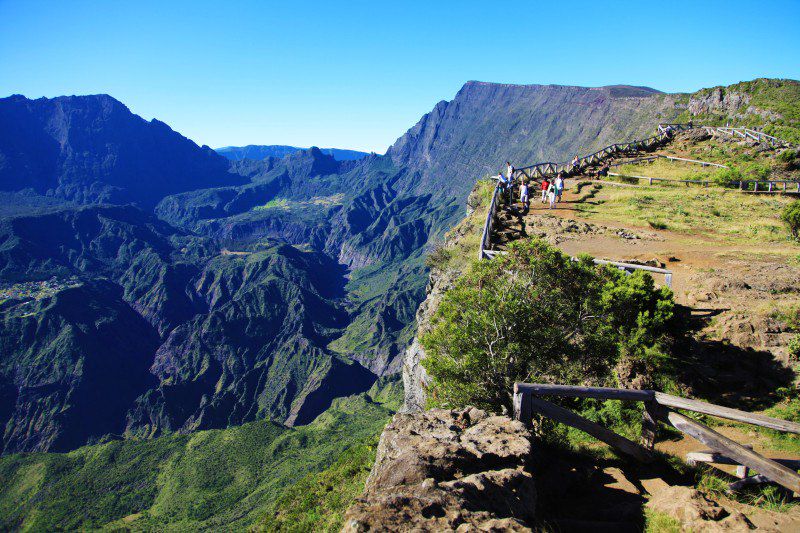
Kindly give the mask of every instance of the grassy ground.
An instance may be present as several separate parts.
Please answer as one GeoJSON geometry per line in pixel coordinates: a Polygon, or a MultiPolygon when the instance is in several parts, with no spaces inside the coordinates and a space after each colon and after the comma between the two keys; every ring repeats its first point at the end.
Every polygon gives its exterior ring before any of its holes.
{"type": "Polygon", "coordinates": [[[731,243],[776,242],[788,242],[788,231],[779,217],[783,207],[793,200],[788,197],[744,194],[719,187],[705,187],[665,184],[644,188],[628,188],[605,186],[593,198],[574,205],[580,216],[593,221],[666,229],[689,236],[709,237],[731,243]]]}

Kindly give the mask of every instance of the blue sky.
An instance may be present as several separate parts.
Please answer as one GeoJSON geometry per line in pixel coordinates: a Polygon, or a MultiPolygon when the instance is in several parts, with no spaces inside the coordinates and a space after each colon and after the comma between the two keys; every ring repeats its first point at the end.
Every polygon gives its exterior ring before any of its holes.
{"type": "Polygon", "coordinates": [[[441,99],[451,99],[466,80],[596,86],[620,83],[649,86],[666,91],[686,91],[760,77],[800,78],[800,2],[739,1],[719,2],[516,2],[435,2],[261,2],[79,1],[0,0],[0,97],[18,93],[32,98],[68,94],[109,93],[145,119],[158,118],[198,143],[211,145],[276,144],[349,148],[381,152],[441,99]]]}

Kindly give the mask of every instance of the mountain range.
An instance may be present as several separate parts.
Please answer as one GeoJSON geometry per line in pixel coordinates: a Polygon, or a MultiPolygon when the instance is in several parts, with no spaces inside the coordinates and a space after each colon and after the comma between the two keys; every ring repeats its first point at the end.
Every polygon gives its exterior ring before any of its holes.
{"type": "MultiPolygon", "coordinates": [[[[242,147],[232,146],[217,148],[216,152],[232,160],[239,160],[246,159],[261,160],[268,157],[281,158],[294,153],[308,149],[284,145],[248,145],[242,147]]],[[[369,153],[352,150],[333,148],[320,148],[321,152],[331,156],[338,161],[357,160],[367,156],[369,153]]]]}
{"type": "Polygon", "coordinates": [[[25,451],[64,451],[109,438],[142,437],[231,426],[265,418],[286,425],[306,425],[326,409],[336,397],[367,391],[379,377],[396,375],[415,328],[414,315],[426,289],[425,253],[463,215],[467,197],[477,179],[497,171],[507,159],[518,166],[542,160],[564,160],[616,141],[650,135],[658,122],[672,121],[687,110],[691,95],[671,95],[640,87],[617,86],[596,88],[467,82],[452,100],[438,103],[383,154],[350,159],[315,148],[293,149],[281,157],[236,148],[222,155],[206,146],[198,146],[160,121],[145,121],[109,95],[30,99],[16,95],[0,101],[0,295],[0,448],[4,454],[25,451]],[[20,296],[19,285],[53,279],[70,281],[68,288],[20,296]]]}

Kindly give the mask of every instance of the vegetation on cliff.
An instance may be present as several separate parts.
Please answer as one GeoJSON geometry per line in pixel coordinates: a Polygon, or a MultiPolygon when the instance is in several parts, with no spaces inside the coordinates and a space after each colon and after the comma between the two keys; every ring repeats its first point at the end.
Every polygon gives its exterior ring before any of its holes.
{"type": "Polygon", "coordinates": [[[374,442],[392,412],[366,394],[337,400],[331,409],[309,425],[294,430],[268,421],[258,421],[227,429],[170,435],[148,440],[118,440],[80,448],[66,454],[48,453],[16,454],[0,458],[0,529],[42,531],[100,529],[114,530],[213,529],[242,529],[266,520],[266,524],[282,524],[281,529],[292,529],[295,524],[284,519],[289,512],[293,518],[301,514],[304,531],[335,527],[343,510],[362,487],[364,476],[374,458],[374,442]],[[312,503],[303,507],[295,507],[298,501],[312,503]]]}
{"type": "Polygon", "coordinates": [[[420,339],[428,354],[423,364],[433,380],[431,402],[443,406],[475,405],[495,411],[510,410],[514,381],[527,381],[568,383],[619,384],[613,368],[623,359],[636,368],[641,378],[657,384],[667,374],[669,359],[664,345],[673,315],[672,295],[668,288],[655,288],[651,277],[640,272],[630,276],[613,269],[594,265],[588,257],[574,261],[543,241],[527,240],[514,243],[507,254],[490,261],[477,261],[444,297],[432,320],[431,329],[420,339]]]}

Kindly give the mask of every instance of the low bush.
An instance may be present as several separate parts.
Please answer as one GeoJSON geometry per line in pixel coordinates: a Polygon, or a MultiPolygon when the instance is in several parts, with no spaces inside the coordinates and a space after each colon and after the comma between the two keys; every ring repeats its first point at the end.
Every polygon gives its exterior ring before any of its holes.
{"type": "Polygon", "coordinates": [[[739,169],[735,168],[721,168],[713,174],[713,181],[717,184],[724,187],[731,187],[739,184],[738,182],[745,179],[739,169]]]}
{"type": "Polygon", "coordinates": [[[800,238],[800,200],[797,200],[785,207],[781,215],[781,219],[788,225],[792,238],[796,239],[800,238]]]}
{"type": "Polygon", "coordinates": [[[449,262],[452,255],[450,250],[445,247],[443,243],[436,243],[425,258],[425,265],[430,269],[436,269],[443,270],[449,262]]]}

